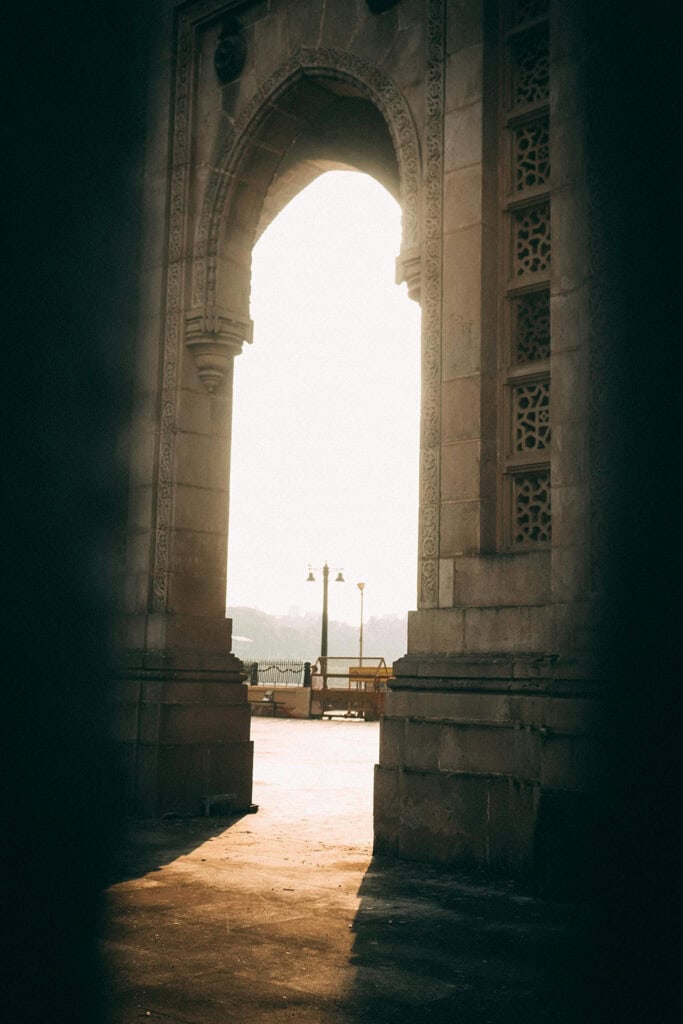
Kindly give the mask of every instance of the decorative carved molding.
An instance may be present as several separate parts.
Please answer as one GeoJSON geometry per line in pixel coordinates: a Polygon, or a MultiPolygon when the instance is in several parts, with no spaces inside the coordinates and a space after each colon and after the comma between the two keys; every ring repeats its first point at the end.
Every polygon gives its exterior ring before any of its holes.
{"type": "Polygon", "coordinates": [[[441,329],[444,78],[445,54],[445,0],[430,0],[428,12],[427,65],[426,87],[427,97],[424,235],[420,246],[418,208],[419,186],[419,147],[412,117],[404,95],[384,73],[360,57],[342,51],[301,48],[262,84],[233,127],[227,129],[214,162],[215,169],[207,186],[195,238],[192,297],[193,304],[215,304],[219,228],[242,161],[254,135],[283,93],[303,74],[350,81],[376,105],[385,118],[393,140],[399,168],[400,200],[403,212],[403,244],[401,271],[409,285],[409,294],[423,301],[423,343],[422,438],[420,500],[420,607],[438,607],[438,575],[440,479],[441,329]]]}
{"type": "MultiPolygon", "coordinates": [[[[551,392],[550,369],[551,348],[550,287],[551,258],[550,149],[551,137],[547,106],[550,88],[548,23],[535,17],[531,28],[515,35],[506,45],[506,57],[502,64],[504,79],[500,90],[501,156],[500,194],[505,236],[509,242],[501,272],[501,291],[506,309],[501,321],[501,353],[506,364],[502,377],[499,441],[501,452],[499,486],[498,533],[502,545],[513,550],[549,545],[552,537],[551,506],[551,392]],[[520,123],[517,115],[521,104],[525,119],[520,123]],[[534,290],[517,291],[532,285],[534,290]]],[[[516,16],[524,23],[537,5],[502,11],[506,19],[516,16]]]]}
{"type": "Polygon", "coordinates": [[[152,611],[164,611],[167,603],[168,563],[168,533],[170,528],[173,454],[175,435],[176,399],[181,307],[184,287],[184,274],[182,268],[189,162],[189,123],[193,64],[196,55],[195,38],[197,27],[213,18],[225,6],[225,0],[205,0],[179,11],[175,39],[175,75],[172,102],[172,127],[169,236],[167,258],[166,294],[160,413],[159,461],[156,493],[155,540],[152,591],[150,598],[152,611]]]}
{"type": "MultiPolygon", "coordinates": [[[[420,170],[420,148],[410,109],[401,91],[383,72],[358,56],[330,49],[300,49],[260,87],[257,93],[218,148],[214,172],[205,193],[194,244],[191,307],[215,307],[217,233],[231,185],[229,169],[239,163],[255,129],[271,111],[269,104],[286,91],[296,75],[324,76],[352,82],[378,107],[387,122],[394,144],[399,168],[404,252],[420,245],[418,206],[420,170]]],[[[156,498],[156,536],[151,604],[154,611],[166,610],[168,576],[168,533],[170,528],[173,454],[174,449],[180,319],[185,285],[183,263],[190,154],[190,105],[194,63],[197,52],[195,33],[227,9],[225,0],[205,0],[179,9],[176,26],[169,234],[167,265],[165,329],[163,351],[159,461],[156,498]]],[[[427,142],[429,149],[426,159],[429,192],[425,206],[432,242],[429,272],[438,271],[426,299],[429,325],[425,330],[426,363],[440,369],[440,300],[441,278],[440,254],[434,255],[433,244],[441,228],[444,13],[444,0],[429,0],[429,53],[427,142]]],[[[428,474],[423,471],[422,504],[426,493],[439,499],[439,447],[430,453],[428,474]]],[[[435,559],[423,557],[421,590],[429,605],[438,591],[435,559]]],[[[432,383],[426,386],[429,430],[421,433],[430,437],[439,421],[439,402],[432,383]]],[[[436,525],[428,525],[429,539],[421,550],[431,552],[434,538],[438,537],[438,503],[436,525]]]]}
{"type": "Polygon", "coordinates": [[[171,496],[178,352],[179,321],[182,287],[181,263],[187,166],[189,90],[190,91],[193,33],[190,19],[186,16],[179,21],[176,43],[176,70],[173,113],[172,168],[170,183],[170,213],[167,263],[165,332],[163,352],[159,458],[156,499],[155,540],[153,581],[151,599],[152,611],[164,611],[166,606],[168,574],[168,534],[171,516],[171,496]]]}
{"type": "Polygon", "coordinates": [[[239,22],[235,17],[228,17],[223,21],[220,32],[219,41],[214,56],[214,66],[217,77],[222,84],[227,84],[235,80],[241,73],[246,63],[247,51],[246,41],[239,22]]]}
{"type": "Polygon", "coordinates": [[[244,341],[251,343],[253,336],[253,321],[221,309],[201,307],[189,311],[186,317],[185,341],[192,354],[200,381],[209,393],[214,393],[222,387],[233,359],[241,352],[244,341]]]}
{"type": "Polygon", "coordinates": [[[238,169],[255,134],[272,111],[278,100],[300,76],[329,78],[352,83],[381,111],[390,131],[398,163],[402,214],[403,245],[407,250],[416,247],[419,239],[418,205],[420,160],[417,134],[408,103],[402,93],[388,76],[367,61],[352,54],[330,48],[318,50],[301,47],[260,86],[233,126],[227,126],[217,148],[213,171],[205,192],[195,238],[192,295],[193,305],[215,304],[218,242],[221,222],[227,208],[238,169]]]}
{"type": "Polygon", "coordinates": [[[428,21],[426,90],[427,94],[424,245],[422,294],[423,300],[422,401],[420,484],[419,607],[438,607],[439,584],[438,571],[440,519],[441,374],[442,294],[442,275],[443,137],[444,123],[445,11],[444,0],[429,0],[428,21]]]}

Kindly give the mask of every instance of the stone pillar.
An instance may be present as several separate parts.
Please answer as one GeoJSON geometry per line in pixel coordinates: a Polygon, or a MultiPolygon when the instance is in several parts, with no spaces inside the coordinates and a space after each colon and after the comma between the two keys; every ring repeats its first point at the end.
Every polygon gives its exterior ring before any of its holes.
{"type": "Polygon", "coordinates": [[[407,656],[394,665],[396,676],[387,699],[381,731],[380,760],[375,776],[375,852],[465,868],[486,869],[510,876],[534,878],[547,892],[573,891],[577,874],[588,874],[587,846],[594,822],[590,814],[591,793],[600,767],[594,736],[598,735],[601,711],[594,666],[588,658],[520,655],[407,656]]]}
{"type": "Polygon", "coordinates": [[[215,793],[232,794],[233,809],[242,811],[251,805],[253,747],[250,737],[250,717],[243,665],[231,652],[231,622],[225,616],[228,504],[233,362],[244,340],[251,337],[251,322],[222,310],[192,309],[186,317],[185,347],[180,351],[175,387],[162,394],[163,411],[159,436],[153,437],[145,418],[150,378],[142,380],[133,432],[133,462],[126,604],[122,625],[123,664],[111,691],[114,738],[120,754],[126,808],[141,816],[157,816],[166,813],[202,813],[202,797],[215,793]]]}
{"type": "MultiPolygon", "coordinates": [[[[547,892],[572,888],[586,868],[592,825],[592,790],[597,775],[601,687],[593,663],[595,605],[591,601],[588,560],[586,213],[578,120],[572,78],[582,48],[571,17],[559,3],[531,19],[528,8],[501,5],[502,19],[475,2],[445,7],[442,83],[437,60],[428,66],[429,94],[425,252],[419,289],[416,254],[403,254],[398,273],[422,302],[424,321],[422,547],[433,561],[429,587],[422,578],[418,609],[409,615],[407,655],[396,663],[383,717],[375,793],[375,850],[385,854],[535,878],[547,892]],[[524,515],[523,501],[512,507],[513,482],[544,473],[552,480],[552,531],[530,536],[512,525],[524,515]],[[552,443],[539,434],[527,451],[520,443],[520,391],[548,388],[552,443]],[[531,294],[551,312],[532,338],[541,340],[525,362],[514,319],[531,294]],[[527,260],[525,231],[536,231],[535,212],[543,206],[552,220],[552,260],[527,260]],[[438,431],[438,442],[424,462],[425,439],[438,431]],[[430,339],[441,312],[439,350],[430,339]],[[435,405],[431,391],[437,374],[441,400],[435,405]],[[435,127],[442,117],[443,149],[435,127]],[[536,146],[529,162],[528,139],[536,146]],[[439,238],[433,226],[440,213],[439,238]],[[437,290],[440,306],[429,298],[437,290]]],[[[432,48],[437,47],[440,4],[432,2],[432,48]]]]}

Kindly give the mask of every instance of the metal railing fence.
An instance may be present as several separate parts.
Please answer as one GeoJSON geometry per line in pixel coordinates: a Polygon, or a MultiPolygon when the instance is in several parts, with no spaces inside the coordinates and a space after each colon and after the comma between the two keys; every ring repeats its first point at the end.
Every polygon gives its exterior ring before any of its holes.
{"type": "Polygon", "coordinates": [[[248,681],[250,685],[259,685],[276,684],[280,686],[302,686],[304,675],[304,661],[296,659],[273,659],[269,660],[259,660],[246,663],[245,667],[248,673],[248,681]]]}

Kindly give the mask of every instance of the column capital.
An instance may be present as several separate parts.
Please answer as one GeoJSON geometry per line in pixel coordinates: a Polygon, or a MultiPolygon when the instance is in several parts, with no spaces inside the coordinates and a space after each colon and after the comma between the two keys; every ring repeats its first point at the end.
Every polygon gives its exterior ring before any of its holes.
{"type": "Polygon", "coordinates": [[[396,259],[396,284],[406,283],[409,299],[419,303],[421,299],[422,271],[422,260],[419,248],[415,247],[408,249],[404,249],[396,259]]]}
{"type": "Polygon", "coordinates": [[[193,307],[185,316],[185,342],[192,354],[199,378],[205,389],[210,393],[218,391],[224,382],[231,360],[241,352],[244,341],[251,344],[253,337],[253,323],[249,318],[215,306],[193,307]]]}

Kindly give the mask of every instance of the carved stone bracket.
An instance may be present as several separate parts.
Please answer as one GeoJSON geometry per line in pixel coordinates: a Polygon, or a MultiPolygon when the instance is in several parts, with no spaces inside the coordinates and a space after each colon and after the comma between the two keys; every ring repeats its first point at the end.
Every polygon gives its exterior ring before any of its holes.
{"type": "Polygon", "coordinates": [[[216,307],[199,307],[189,311],[186,317],[185,343],[191,351],[200,381],[209,394],[221,389],[232,360],[240,353],[244,342],[251,343],[253,338],[253,322],[249,319],[216,307]]]}
{"type": "Polygon", "coordinates": [[[417,247],[403,250],[396,260],[396,284],[406,283],[409,298],[415,302],[420,303],[422,291],[422,263],[420,251],[417,247]]]}

